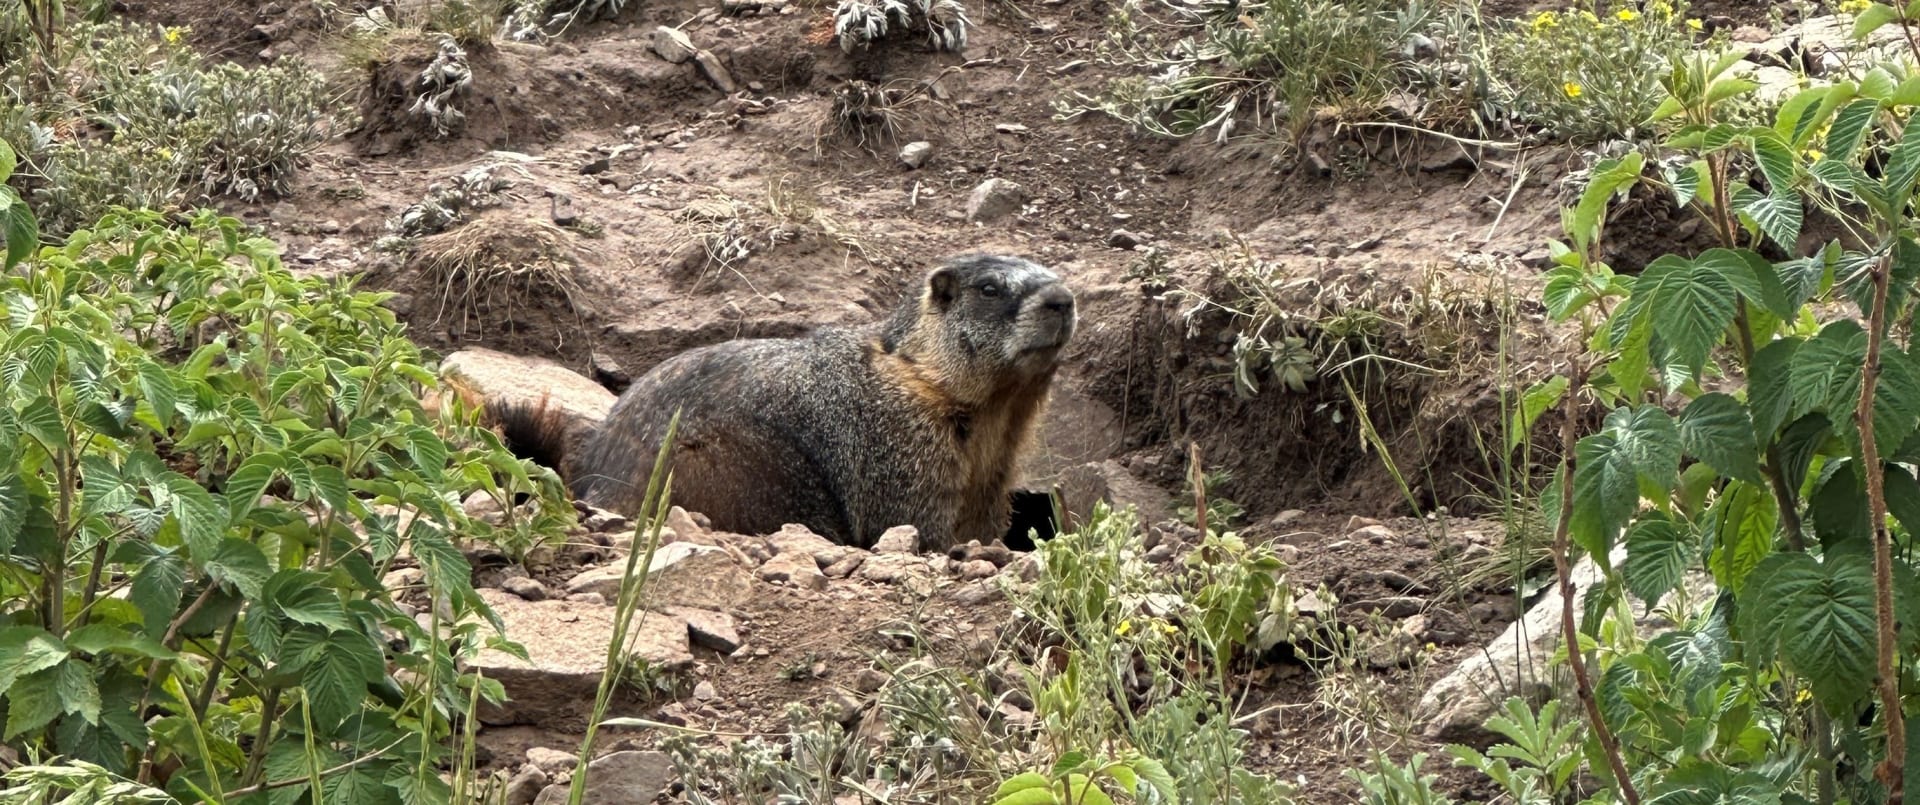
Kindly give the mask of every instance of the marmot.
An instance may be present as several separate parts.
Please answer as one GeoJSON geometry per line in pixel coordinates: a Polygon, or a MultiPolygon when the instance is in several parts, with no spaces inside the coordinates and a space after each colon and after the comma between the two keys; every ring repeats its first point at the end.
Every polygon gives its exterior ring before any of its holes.
{"type": "Polygon", "coordinates": [[[1009,524],[1013,473],[1042,412],[1061,353],[1076,327],[1075,298],[1056,273],[1030,260],[1000,254],[967,254],[952,258],[927,274],[918,294],[907,297],[887,318],[865,326],[824,327],[797,338],[733,340],[690,350],[663,362],[631,384],[598,427],[568,446],[559,429],[527,409],[491,412],[508,440],[523,454],[548,456],[580,501],[629,514],[640,505],[659,444],[677,407],[684,411],[671,459],[672,503],[706,515],[717,530],[764,535],[795,522],[835,542],[867,548],[890,526],[917,526],[924,550],[1000,538],[1009,524]]]}

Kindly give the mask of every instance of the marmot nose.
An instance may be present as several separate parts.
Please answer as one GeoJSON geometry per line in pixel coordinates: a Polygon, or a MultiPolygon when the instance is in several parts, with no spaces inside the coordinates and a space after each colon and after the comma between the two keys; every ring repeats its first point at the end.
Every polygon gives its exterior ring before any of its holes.
{"type": "Polygon", "coordinates": [[[1064,315],[1073,313],[1075,302],[1073,294],[1063,286],[1052,285],[1038,293],[1039,301],[1043,308],[1050,312],[1064,315]]]}

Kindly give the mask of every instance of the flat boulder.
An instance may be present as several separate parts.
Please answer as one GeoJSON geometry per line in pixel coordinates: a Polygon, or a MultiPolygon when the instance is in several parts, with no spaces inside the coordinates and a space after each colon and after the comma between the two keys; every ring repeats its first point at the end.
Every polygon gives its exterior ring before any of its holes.
{"type": "MultiPolygon", "coordinates": [[[[649,568],[643,594],[645,605],[656,607],[684,606],[721,610],[737,607],[753,596],[755,582],[752,574],[735,556],[720,548],[687,542],[676,542],[657,546],[649,568]]],[[[626,575],[626,566],[624,560],[582,571],[567,583],[568,594],[598,593],[607,601],[617,600],[621,584],[626,575]]]]}
{"type": "MultiPolygon", "coordinates": [[[[588,805],[621,805],[652,802],[678,778],[670,756],[661,751],[616,751],[591,761],[587,767],[587,778],[582,802],[588,805]]],[[[568,802],[570,778],[563,777],[543,790],[535,801],[535,805],[557,805],[568,802]]]]}
{"type": "MultiPolygon", "coordinates": [[[[498,707],[482,705],[481,722],[493,725],[561,723],[589,712],[606,665],[607,649],[613,637],[615,609],[606,605],[564,600],[528,601],[499,589],[479,589],[478,594],[501,618],[506,636],[526,648],[527,660],[497,649],[484,649],[467,666],[504,685],[509,699],[498,707]]],[[[629,637],[633,656],[660,670],[673,671],[692,666],[688,622],[674,615],[642,610],[630,620],[629,637]]]]}
{"type": "Polygon", "coordinates": [[[455,376],[454,380],[476,392],[487,404],[538,406],[544,401],[550,410],[556,410],[566,417],[569,437],[576,438],[604,420],[616,400],[615,395],[594,381],[551,360],[513,355],[484,348],[469,348],[447,355],[442,363],[442,373],[455,376]]]}

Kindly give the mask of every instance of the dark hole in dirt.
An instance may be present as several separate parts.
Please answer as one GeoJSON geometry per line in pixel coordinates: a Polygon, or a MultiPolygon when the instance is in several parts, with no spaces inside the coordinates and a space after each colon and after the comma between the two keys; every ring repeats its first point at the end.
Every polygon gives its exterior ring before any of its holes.
{"type": "Polygon", "coordinates": [[[1052,539],[1057,534],[1053,497],[1047,493],[1028,491],[1015,491],[1012,495],[1012,515],[1010,525],[1002,541],[1010,550],[1024,552],[1033,550],[1037,543],[1052,539]]]}

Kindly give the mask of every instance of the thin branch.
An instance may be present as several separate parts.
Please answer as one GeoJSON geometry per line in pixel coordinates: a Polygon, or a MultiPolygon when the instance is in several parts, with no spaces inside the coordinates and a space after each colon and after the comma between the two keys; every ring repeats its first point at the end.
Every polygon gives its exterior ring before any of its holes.
{"type": "Polygon", "coordinates": [[[1886,788],[1888,805],[1902,805],[1904,790],[1905,729],[1895,659],[1897,642],[1892,579],[1892,543],[1884,485],[1884,469],[1873,429],[1875,392],[1881,371],[1881,352],[1885,338],[1887,301],[1893,252],[1891,247],[1870,271],[1874,289],[1860,393],[1855,415],[1861,441],[1861,453],[1873,530],[1875,599],[1878,639],[1877,670],[1882,719],[1886,732],[1886,754],[1875,775],[1886,788]]]}
{"type": "Polygon", "coordinates": [[[1569,664],[1576,686],[1576,691],[1619,787],[1622,800],[1626,805],[1639,805],[1640,798],[1624,762],[1616,739],[1607,724],[1597,701],[1590,673],[1580,646],[1575,611],[1575,594],[1569,558],[1571,549],[1570,522],[1574,506],[1575,438],[1579,391],[1586,384],[1588,367],[1581,365],[1574,368],[1568,392],[1563,397],[1561,480],[1560,499],[1552,552],[1562,601],[1561,626],[1569,664]]]}

